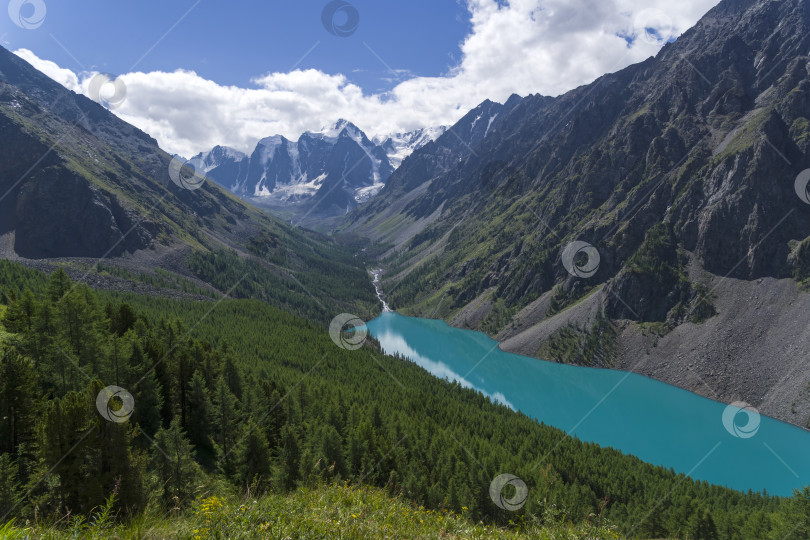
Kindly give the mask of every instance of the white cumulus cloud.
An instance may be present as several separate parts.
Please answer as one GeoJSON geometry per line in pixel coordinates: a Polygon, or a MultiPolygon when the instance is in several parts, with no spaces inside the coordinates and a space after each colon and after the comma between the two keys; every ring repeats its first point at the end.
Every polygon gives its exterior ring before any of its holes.
{"type": "MultiPolygon", "coordinates": [[[[511,93],[557,95],[656,54],[666,40],[675,38],[695,23],[717,0],[540,0],[466,0],[473,29],[461,45],[461,61],[441,77],[411,77],[384,94],[367,94],[344,76],[312,69],[256,75],[252,89],[221,85],[182,68],[172,72],[127,73],[120,76],[127,88],[126,101],[113,112],[152,135],[165,150],[188,157],[221,143],[249,153],[260,138],[277,133],[295,139],[305,130],[317,130],[342,118],[349,119],[371,136],[453,123],[486,98],[503,102],[511,93]]],[[[92,73],[75,73],[22,48],[15,53],[71,90],[86,92],[92,73]]]]}
{"type": "Polygon", "coordinates": [[[69,69],[61,68],[55,63],[51,61],[41,59],[28,49],[19,49],[14,51],[16,55],[28,62],[40,71],[69,89],[75,92],[81,92],[82,89],[79,83],[79,79],[77,75],[69,69]]]}

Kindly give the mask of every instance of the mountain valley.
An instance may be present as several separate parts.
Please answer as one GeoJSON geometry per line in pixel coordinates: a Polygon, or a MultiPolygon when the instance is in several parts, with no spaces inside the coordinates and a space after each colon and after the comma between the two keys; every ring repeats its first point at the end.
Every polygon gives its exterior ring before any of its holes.
{"type": "MultiPolygon", "coordinates": [[[[72,91],[0,45],[0,483],[0,538],[600,538],[810,539],[810,480],[802,456],[810,439],[810,197],[810,0],[722,0],[686,32],[667,41],[656,55],[553,97],[534,93],[484,100],[452,124],[365,132],[348,119],[295,137],[267,134],[247,153],[222,144],[187,159],[113,113],[113,107],[72,91]],[[738,472],[734,465],[762,458],[770,461],[738,472]]],[[[339,42],[373,53],[349,2],[328,2],[320,22],[332,41],[311,50],[313,62],[339,42]]],[[[359,68],[340,84],[355,85],[368,74],[359,68]]],[[[493,17],[518,3],[494,2],[493,17]]],[[[257,87],[284,75],[271,70],[257,87]]],[[[17,27],[31,24],[21,6],[17,27]]]]}

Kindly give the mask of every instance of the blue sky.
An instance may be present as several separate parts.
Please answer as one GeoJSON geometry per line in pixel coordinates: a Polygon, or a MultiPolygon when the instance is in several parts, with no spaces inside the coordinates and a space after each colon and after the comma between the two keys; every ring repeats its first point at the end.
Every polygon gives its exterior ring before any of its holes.
{"type": "Polygon", "coordinates": [[[330,34],[322,25],[321,13],[327,2],[316,0],[279,1],[233,0],[226,2],[214,0],[115,0],[83,0],[74,2],[46,0],[46,19],[36,33],[18,28],[3,17],[1,35],[5,32],[5,46],[12,49],[25,48],[64,67],[75,70],[97,70],[116,74],[130,72],[137,61],[178,21],[182,19],[134,68],[141,71],[172,71],[181,67],[224,85],[249,86],[252,78],[270,72],[285,72],[294,68],[314,68],[329,73],[344,73],[367,92],[389,91],[395,83],[391,70],[405,70],[398,79],[408,75],[439,76],[458,63],[461,53],[459,45],[471,27],[467,7],[452,0],[352,0],[361,20],[356,32],[345,38],[330,34]]]}
{"type": "Polygon", "coordinates": [[[657,54],[663,45],[696,23],[718,0],[507,0],[309,0],[294,1],[140,0],[9,0],[9,17],[0,17],[0,43],[69,89],[92,97],[100,72],[116,76],[115,86],[126,91],[112,112],[155,137],[165,150],[189,157],[221,144],[249,153],[259,139],[278,133],[294,140],[304,131],[316,131],[345,117],[372,137],[453,123],[485,99],[504,102],[512,93],[554,96],[657,54]],[[358,28],[343,38],[329,32],[322,21],[323,10],[337,1],[345,8],[330,19],[340,29],[349,11],[359,14],[358,28]],[[35,4],[46,7],[44,20],[32,19],[35,4]]]}

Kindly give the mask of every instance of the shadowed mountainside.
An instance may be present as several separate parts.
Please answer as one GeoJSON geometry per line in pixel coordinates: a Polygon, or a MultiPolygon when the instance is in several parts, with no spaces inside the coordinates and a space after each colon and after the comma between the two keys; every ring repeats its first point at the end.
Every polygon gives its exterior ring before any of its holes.
{"type": "Polygon", "coordinates": [[[383,284],[393,308],[411,314],[442,317],[457,326],[483,330],[503,340],[508,350],[559,361],[633,369],[721,400],[746,399],[768,413],[804,426],[810,413],[805,391],[810,380],[810,366],[797,351],[806,350],[810,340],[801,321],[787,334],[781,326],[797,314],[789,302],[806,302],[805,281],[810,274],[810,206],[797,195],[793,181],[810,163],[810,69],[806,54],[810,47],[810,3],[805,0],[723,0],[694,26],[651,58],[555,98],[533,95],[511,104],[484,138],[469,148],[451,146],[454,128],[404,161],[377,198],[348,216],[344,229],[373,237],[386,273],[383,284]],[[749,306],[748,283],[763,278],[758,291],[771,313],[752,334],[750,317],[735,317],[749,306]],[[743,344],[740,351],[719,346],[694,347],[717,316],[726,341],[743,344]],[[576,241],[593,246],[599,258],[565,253],[565,247],[576,241]],[[646,362],[656,344],[667,344],[666,353],[646,362]],[[585,276],[589,263],[597,267],[593,276],[585,276]],[[596,337],[599,348],[585,348],[596,337]]]}

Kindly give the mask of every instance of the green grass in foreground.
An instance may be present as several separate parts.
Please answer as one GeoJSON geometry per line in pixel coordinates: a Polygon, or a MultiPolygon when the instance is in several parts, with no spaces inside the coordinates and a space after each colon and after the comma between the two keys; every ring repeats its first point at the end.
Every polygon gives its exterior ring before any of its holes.
{"type": "Polygon", "coordinates": [[[332,485],[313,488],[301,488],[287,495],[268,495],[256,498],[225,498],[214,496],[197,500],[192,510],[178,517],[170,517],[146,514],[127,524],[116,524],[103,508],[88,521],[83,520],[48,526],[6,524],[0,528],[0,536],[3,540],[90,538],[148,539],[176,538],[198,540],[214,538],[241,539],[246,538],[289,539],[330,538],[353,539],[421,538],[476,539],[615,539],[620,537],[611,527],[569,523],[555,516],[553,508],[546,511],[545,515],[509,530],[472,522],[466,516],[447,511],[426,510],[399,499],[390,497],[378,488],[332,485]]]}

